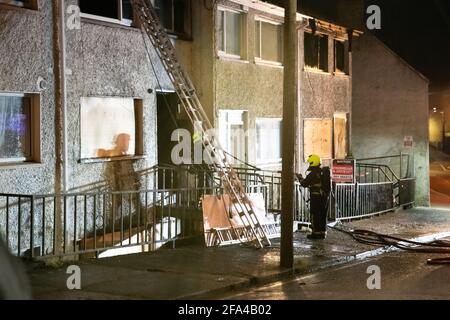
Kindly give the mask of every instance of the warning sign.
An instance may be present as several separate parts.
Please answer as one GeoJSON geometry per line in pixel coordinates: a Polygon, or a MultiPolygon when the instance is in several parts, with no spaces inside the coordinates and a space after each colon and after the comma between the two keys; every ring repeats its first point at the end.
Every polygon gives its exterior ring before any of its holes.
{"type": "Polygon", "coordinates": [[[404,148],[406,148],[411,149],[413,146],[413,137],[411,136],[405,136],[404,139],[404,148]]]}
{"type": "Polygon", "coordinates": [[[338,183],[354,183],[355,169],[355,160],[339,160],[335,159],[334,161],[333,159],[332,170],[332,178],[333,182],[338,183]]]}

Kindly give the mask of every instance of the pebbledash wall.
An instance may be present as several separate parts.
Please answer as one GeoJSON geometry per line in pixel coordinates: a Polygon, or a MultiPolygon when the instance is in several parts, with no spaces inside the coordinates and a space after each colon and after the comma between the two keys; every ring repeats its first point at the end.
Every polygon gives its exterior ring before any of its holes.
{"type": "MultiPolygon", "coordinates": [[[[129,97],[143,99],[144,156],[137,159],[119,161],[124,166],[138,170],[153,166],[157,163],[156,93],[159,81],[165,91],[173,89],[155,53],[149,44],[152,60],[156,68],[157,77],[153,74],[140,29],[90,19],[82,18],[80,29],[65,28],[66,64],[66,113],[67,183],[65,191],[79,190],[85,186],[104,180],[111,163],[102,161],[86,162],[81,161],[80,126],[80,98],[85,97],[129,97]]],[[[40,98],[41,163],[32,163],[0,165],[0,192],[30,194],[55,192],[55,184],[63,184],[55,175],[56,154],[62,153],[55,141],[55,126],[63,123],[55,123],[54,40],[54,25],[51,0],[39,0],[37,10],[0,4],[0,92],[37,93],[40,98]],[[47,83],[45,89],[39,88],[38,81],[41,77],[47,83]]],[[[252,1],[219,1],[223,7],[246,8],[247,54],[245,60],[233,61],[219,57],[216,46],[216,10],[207,9],[201,1],[192,1],[192,39],[174,41],[181,61],[191,75],[205,109],[213,122],[218,126],[218,111],[222,109],[244,109],[248,111],[248,128],[254,128],[256,117],[282,118],[282,93],[283,67],[255,63],[255,15],[282,22],[283,17],[242,5],[252,1]]],[[[299,158],[303,158],[303,135],[301,127],[304,118],[332,118],[335,111],[350,113],[350,75],[305,71],[303,64],[303,25],[299,32],[300,96],[300,107],[299,158]]],[[[255,163],[255,137],[251,135],[248,142],[248,162],[255,163]]],[[[333,68],[333,32],[329,34],[329,69],[333,68]]],[[[64,9],[79,2],[75,0],[67,0],[64,9]]],[[[66,20],[71,16],[66,13],[66,20]]]]}
{"type": "MultiPolygon", "coordinates": [[[[81,18],[81,29],[66,28],[66,74],[67,162],[66,166],[68,179],[66,191],[76,190],[86,185],[104,180],[109,161],[95,161],[87,163],[81,161],[80,128],[80,102],[82,97],[124,97],[143,99],[143,135],[144,155],[138,159],[119,161],[138,170],[150,167],[156,164],[156,91],[158,85],[151,67],[140,29],[81,18]]],[[[0,92],[29,93],[40,93],[41,127],[41,163],[0,165],[0,192],[32,194],[55,192],[55,154],[62,150],[55,150],[55,85],[54,78],[52,1],[48,0],[39,0],[39,9],[35,10],[0,4],[0,92]],[[47,88],[41,91],[38,87],[39,76],[47,80],[47,88]]],[[[172,87],[150,44],[148,43],[159,80],[164,90],[170,90],[172,87]]],[[[66,8],[73,4],[78,4],[76,0],[66,1],[66,8]]]]}
{"type": "MultiPolygon", "coordinates": [[[[64,152],[56,142],[55,133],[64,125],[55,115],[58,100],[55,95],[57,84],[55,80],[57,49],[54,34],[57,22],[53,18],[53,0],[39,0],[37,9],[23,8],[11,5],[0,4],[0,93],[32,93],[39,96],[40,120],[40,161],[36,163],[18,163],[0,164],[0,193],[29,195],[54,193],[59,191],[68,192],[95,189],[105,181],[108,189],[117,189],[117,185],[107,185],[122,175],[129,175],[157,164],[156,89],[172,90],[172,86],[151,44],[147,43],[151,54],[149,58],[141,31],[137,28],[81,18],[81,28],[75,29],[65,28],[66,66],[66,103],[65,107],[67,128],[64,146],[67,150],[67,162],[62,164],[66,167],[67,180],[65,185],[63,175],[59,177],[55,174],[57,163],[56,155],[64,152]],[[121,97],[141,99],[143,106],[143,143],[143,156],[117,161],[82,161],[81,154],[80,110],[82,97],[121,97]],[[157,75],[149,64],[151,58],[157,75]]],[[[30,233],[30,206],[28,202],[22,204],[21,237],[21,253],[29,249],[30,233]]],[[[9,212],[9,245],[13,253],[18,249],[18,207],[12,207],[9,212]]],[[[41,218],[42,206],[37,206],[35,219],[36,241],[40,241],[42,234],[41,218]]],[[[0,233],[4,236],[6,228],[5,197],[0,200],[0,233]]],[[[50,234],[53,229],[53,218],[47,217],[46,224],[47,239],[43,251],[47,252],[52,247],[50,234]]],[[[119,188],[130,190],[137,189],[134,179],[124,179],[119,188]]],[[[53,210],[50,199],[47,203],[47,215],[53,210]]],[[[65,8],[78,2],[72,0],[65,3],[65,8]]],[[[69,237],[74,235],[70,226],[67,231],[69,237]]],[[[73,217],[68,217],[68,224],[73,226],[73,217]]],[[[12,198],[10,204],[17,203],[17,198],[12,198]]],[[[93,225],[88,220],[88,228],[93,225]]],[[[72,207],[67,207],[71,213],[72,207]]]]}
{"type": "MultiPolygon", "coordinates": [[[[204,107],[216,127],[220,127],[219,110],[245,110],[247,114],[244,120],[245,126],[249,133],[246,143],[246,160],[252,164],[256,164],[256,141],[255,130],[257,118],[282,118],[283,92],[283,66],[264,63],[255,59],[255,17],[281,23],[285,18],[273,9],[274,5],[255,4],[251,1],[233,0],[221,0],[216,3],[222,8],[235,10],[244,14],[243,24],[244,34],[241,41],[243,52],[240,58],[230,58],[219,53],[217,47],[218,36],[216,23],[217,9],[211,10],[193,0],[193,38],[190,46],[184,41],[175,41],[183,62],[192,72],[192,77],[204,107]]],[[[320,30],[329,36],[328,45],[328,72],[312,71],[304,67],[304,47],[303,34],[308,27],[307,20],[299,24],[299,76],[300,80],[299,99],[298,159],[301,163],[305,156],[303,149],[303,123],[305,119],[332,119],[336,112],[347,113],[349,122],[351,118],[351,57],[346,62],[349,71],[346,75],[334,73],[334,38],[348,40],[345,28],[341,28],[340,32],[329,30],[320,30]]]]}
{"type": "Polygon", "coordinates": [[[53,80],[53,53],[51,1],[42,1],[40,10],[24,9],[0,4],[0,92],[15,93],[40,93],[41,123],[41,164],[5,165],[0,166],[0,192],[17,193],[26,193],[49,192],[53,190],[55,161],[54,115],[55,104],[53,80]],[[40,77],[47,80],[48,86],[47,90],[39,90],[38,81],[40,77]]]}

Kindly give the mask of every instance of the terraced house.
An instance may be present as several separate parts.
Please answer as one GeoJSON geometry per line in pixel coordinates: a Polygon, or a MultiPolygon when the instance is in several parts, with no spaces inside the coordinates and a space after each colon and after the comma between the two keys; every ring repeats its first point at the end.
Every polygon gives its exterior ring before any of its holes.
{"type": "MultiPolygon", "coordinates": [[[[172,175],[154,175],[154,165],[171,165],[171,152],[175,143],[171,134],[176,127],[192,130],[192,124],[181,108],[171,82],[154,48],[142,31],[131,1],[127,0],[95,1],[77,0],[54,1],[46,0],[17,1],[0,0],[0,192],[9,195],[2,198],[4,209],[15,202],[16,208],[0,216],[0,224],[20,255],[38,241],[41,255],[56,249],[55,241],[63,241],[64,250],[72,244],[74,248],[81,245],[95,252],[97,228],[103,228],[102,245],[115,243],[115,214],[128,210],[128,221],[121,215],[119,239],[160,236],[162,242],[186,227],[174,213],[159,220],[160,226],[152,231],[152,235],[140,231],[141,219],[147,219],[148,195],[138,191],[151,188],[162,190],[159,195],[152,194],[154,203],[167,199],[164,189],[175,186],[172,175]],[[132,192],[125,195],[85,194],[86,190],[132,192]],[[129,224],[128,235],[123,232],[123,223],[129,224]],[[37,210],[32,218],[26,210],[37,210]],[[163,231],[164,223],[174,225],[163,231]],[[71,194],[61,201],[60,194],[71,194]],[[61,232],[55,232],[55,225],[60,225],[61,232]]],[[[181,63],[191,77],[205,111],[218,130],[220,139],[225,148],[238,159],[235,164],[239,166],[246,162],[267,169],[279,169],[281,162],[281,152],[284,9],[261,1],[239,0],[208,1],[194,0],[152,0],[153,4],[166,31],[170,35],[181,63]]],[[[298,154],[300,161],[313,152],[327,160],[346,157],[349,151],[351,110],[351,54],[349,49],[353,31],[322,21],[298,14],[300,101],[298,121],[298,154]]]]}

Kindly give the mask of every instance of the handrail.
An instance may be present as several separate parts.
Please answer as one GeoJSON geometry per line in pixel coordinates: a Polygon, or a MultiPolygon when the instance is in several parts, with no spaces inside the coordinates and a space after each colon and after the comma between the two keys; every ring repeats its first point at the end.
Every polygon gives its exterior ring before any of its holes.
{"type": "MultiPolygon", "coordinates": [[[[397,183],[400,179],[397,175],[390,167],[391,166],[380,164],[374,164],[356,163],[357,167],[367,168],[378,169],[382,170],[382,171],[386,178],[389,178],[389,176],[383,170],[383,168],[388,170],[389,172],[397,181],[397,183]]],[[[388,179],[390,180],[392,179],[388,179]]]]}

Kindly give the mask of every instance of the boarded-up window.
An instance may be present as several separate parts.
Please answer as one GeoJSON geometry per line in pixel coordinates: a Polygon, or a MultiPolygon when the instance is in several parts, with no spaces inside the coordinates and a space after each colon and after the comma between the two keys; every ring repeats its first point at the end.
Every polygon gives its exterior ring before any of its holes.
{"type": "Polygon", "coordinates": [[[332,159],[332,133],[333,121],[330,119],[305,119],[304,122],[304,155],[305,161],[309,155],[314,154],[319,155],[323,159],[332,159]]]}
{"type": "Polygon", "coordinates": [[[137,99],[129,98],[109,98],[87,97],[81,99],[81,159],[96,158],[104,158],[130,156],[141,154],[140,142],[142,141],[141,120],[142,122],[142,101],[137,99]]]}
{"type": "Polygon", "coordinates": [[[347,140],[348,142],[347,129],[347,113],[336,113],[334,116],[334,159],[345,159],[348,154],[348,145],[347,140]]]}

